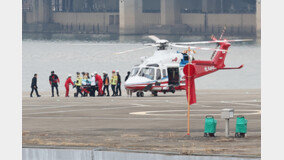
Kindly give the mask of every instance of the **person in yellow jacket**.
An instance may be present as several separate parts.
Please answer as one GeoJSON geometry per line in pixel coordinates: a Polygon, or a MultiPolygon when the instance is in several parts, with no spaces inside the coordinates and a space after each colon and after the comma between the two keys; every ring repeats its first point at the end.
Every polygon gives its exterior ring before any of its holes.
{"type": "Polygon", "coordinates": [[[82,77],[81,77],[79,72],[77,72],[77,78],[75,84],[77,92],[76,95],[77,98],[78,94],[81,94],[82,98],[83,96],[83,95],[81,91],[82,81],[82,77]]]}
{"type": "Polygon", "coordinates": [[[112,96],[115,96],[116,94],[116,87],[118,78],[115,72],[116,71],[112,71],[112,75],[111,80],[110,82],[113,93],[112,96]]]}

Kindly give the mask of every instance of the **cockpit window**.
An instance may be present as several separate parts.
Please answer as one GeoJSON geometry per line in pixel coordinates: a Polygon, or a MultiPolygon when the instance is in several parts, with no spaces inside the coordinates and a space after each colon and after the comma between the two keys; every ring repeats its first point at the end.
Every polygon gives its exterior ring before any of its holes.
{"type": "Polygon", "coordinates": [[[142,68],[139,74],[139,76],[145,77],[150,79],[153,80],[154,80],[154,70],[155,72],[154,68],[142,68]]]}
{"type": "Polygon", "coordinates": [[[161,73],[160,69],[157,69],[156,74],[156,79],[159,80],[161,79],[161,73]]]}
{"type": "Polygon", "coordinates": [[[167,76],[166,71],[166,69],[163,69],[163,77],[165,78],[167,76]]]}
{"type": "Polygon", "coordinates": [[[139,68],[133,68],[131,72],[130,77],[137,75],[137,74],[139,70],[139,68]]]}

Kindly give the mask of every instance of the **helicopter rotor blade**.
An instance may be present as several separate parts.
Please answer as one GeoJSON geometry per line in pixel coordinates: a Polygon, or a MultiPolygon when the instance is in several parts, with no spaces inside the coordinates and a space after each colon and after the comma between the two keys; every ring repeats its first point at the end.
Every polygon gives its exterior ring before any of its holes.
{"type": "Polygon", "coordinates": [[[148,37],[157,43],[157,42],[161,40],[161,38],[160,40],[157,36],[153,35],[152,35],[148,36],[148,37]]]}
{"type": "Polygon", "coordinates": [[[194,49],[202,50],[211,51],[228,51],[226,50],[218,49],[210,48],[198,47],[192,46],[178,45],[174,44],[170,44],[171,46],[179,48],[184,48],[189,49],[187,48],[194,49]]]}
{"type": "Polygon", "coordinates": [[[127,43],[70,43],[67,45],[80,46],[112,46],[125,45],[129,46],[130,45],[139,45],[141,44],[137,44],[133,43],[135,44],[127,43]]]}
{"type": "Polygon", "coordinates": [[[153,46],[145,46],[147,47],[143,47],[132,49],[127,50],[119,52],[114,53],[112,54],[118,55],[127,53],[132,52],[134,52],[138,50],[146,49],[151,47],[153,46]]]}
{"type": "Polygon", "coordinates": [[[206,41],[192,42],[181,42],[173,43],[171,44],[182,45],[187,45],[202,44],[208,44],[213,43],[228,42],[242,42],[249,41],[253,41],[253,39],[238,39],[234,40],[222,40],[210,41],[206,41]]]}

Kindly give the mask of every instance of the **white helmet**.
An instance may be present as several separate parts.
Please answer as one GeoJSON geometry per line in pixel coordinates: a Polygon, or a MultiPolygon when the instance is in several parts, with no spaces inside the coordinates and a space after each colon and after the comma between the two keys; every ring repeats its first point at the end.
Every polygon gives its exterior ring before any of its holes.
{"type": "Polygon", "coordinates": [[[69,74],[68,73],[68,77],[71,77],[73,75],[69,74]]]}
{"type": "Polygon", "coordinates": [[[120,70],[116,70],[117,74],[119,71],[120,70]]]}
{"type": "Polygon", "coordinates": [[[98,73],[95,71],[94,74],[95,75],[98,73]]]}
{"type": "Polygon", "coordinates": [[[92,78],[94,75],[94,73],[91,73],[92,78]]]}

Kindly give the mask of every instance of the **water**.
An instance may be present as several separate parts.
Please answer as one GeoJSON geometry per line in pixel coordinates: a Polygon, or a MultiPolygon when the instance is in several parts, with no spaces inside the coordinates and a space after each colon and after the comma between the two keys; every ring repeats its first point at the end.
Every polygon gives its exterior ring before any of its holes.
{"type": "MultiPolygon", "coordinates": [[[[152,42],[143,36],[136,36],[122,36],[91,38],[83,38],[79,37],[71,38],[54,37],[47,39],[23,39],[22,72],[22,84],[23,91],[30,91],[31,80],[34,73],[38,73],[38,83],[39,91],[49,91],[50,89],[48,79],[51,71],[54,70],[61,80],[60,90],[64,90],[64,83],[68,74],[72,74],[75,81],[75,72],[92,72],[96,71],[101,75],[103,71],[107,71],[110,74],[112,70],[119,70],[123,79],[132,66],[140,63],[140,57],[145,56],[151,56],[156,49],[152,47],[118,55],[113,54],[122,51],[145,47],[143,44],[152,42]]],[[[238,66],[244,63],[244,68],[240,70],[229,70],[219,71],[196,80],[196,85],[197,89],[259,89],[261,84],[260,75],[261,77],[261,53],[260,44],[254,41],[252,42],[233,43],[229,50],[225,63],[227,67],[232,66],[238,66]]],[[[171,41],[191,41],[210,40],[202,37],[174,36],[160,36],[161,38],[165,38],[171,41]]],[[[211,52],[197,50],[196,59],[210,60],[211,52]]],[[[214,49],[215,45],[208,45],[214,49]]],[[[201,46],[208,47],[207,45],[199,45],[201,46]]]]}

